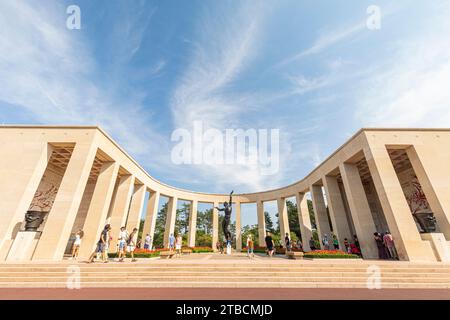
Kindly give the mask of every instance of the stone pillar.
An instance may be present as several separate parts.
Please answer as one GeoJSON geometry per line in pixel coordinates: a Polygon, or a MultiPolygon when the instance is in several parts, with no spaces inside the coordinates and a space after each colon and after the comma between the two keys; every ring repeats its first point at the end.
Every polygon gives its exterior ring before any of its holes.
{"type": "Polygon", "coordinates": [[[319,238],[319,242],[322,249],[322,239],[326,234],[330,241],[331,230],[329,222],[323,194],[321,186],[316,185],[312,185],[310,188],[313,206],[318,234],[319,238]]]}
{"type": "Polygon", "coordinates": [[[340,166],[340,170],[351,214],[356,232],[360,245],[363,257],[371,259],[378,258],[378,252],[373,233],[376,232],[376,228],[373,219],[358,169],[355,164],[342,163],[340,166]]]}
{"type": "Polygon", "coordinates": [[[170,197],[169,200],[167,208],[166,219],[165,223],[164,242],[164,248],[168,248],[169,244],[169,240],[170,234],[174,234],[174,236],[175,236],[174,232],[176,219],[177,203],[178,201],[177,197],[170,197]]]}
{"type": "Polygon", "coordinates": [[[421,261],[437,261],[429,242],[423,241],[418,230],[411,212],[389,155],[385,146],[382,145],[364,149],[364,152],[373,181],[389,228],[394,240],[400,260],[421,261]]]}
{"type": "Polygon", "coordinates": [[[120,177],[120,178],[115,197],[112,205],[112,209],[111,214],[109,218],[109,224],[111,225],[112,237],[113,238],[110,243],[109,252],[116,252],[117,248],[117,241],[121,226],[125,226],[125,225],[130,205],[130,203],[133,191],[135,177],[131,175],[124,175],[120,177]]]}
{"type": "Polygon", "coordinates": [[[134,184],[134,190],[130,206],[127,220],[126,227],[130,234],[135,227],[139,230],[140,224],[144,203],[147,187],[142,184],[134,184]]]}
{"type": "Polygon", "coordinates": [[[2,141],[2,149],[5,150],[0,158],[0,172],[1,180],[8,183],[0,183],[0,191],[1,197],[0,204],[1,208],[0,231],[0,261],[5,260],[7,254],[13,241],[12,237],[14,230],[18,224],[22,223],[26,212],[29,208],[43,175],[45,171],[53,149],[47,142],[27,144],[25,143],[19,144],[13,141],[2,141]]]}
{"type": "Polygon", "coordinates": [[[190,206],[189,222],[188,239],[188,246],[191,247],[195,247],[196,234],[197,218],[198,203],[197,200],[192,200],[190,206]]]}
{"type": "MultiPolygon", "coordinates": [[[[216,250],[216,244],[218,240],[219,222],[218,210],[215,208],[219,206],[219,202],[214,202],[213,212],[213,216],[212,219],[213,223],[212,230],[212,247],[215,252],[216,250]]],[[[222,239],[219,240],[222,241],[222,239]]]]}
{"type": "Polygon", "coordinates": [[[242,243],[241,224],[241,204],[240,202],[236,202],[235,205],[236,215],[236,224],[235,222],[236,228],[236,248],[237,252],[240,252],[242,249],[242,243]]]}
{"type": "Polygon", "coordinates": [[[91,141],[88,143],[77,143],[73,151],[63,177],[54,202],[46,220],[42,233],[33,256],[33,260],[61,260],[63,257],[80,204],[95,157],[97,148],[91,141]]]}
{"type": "Polygon", "coordinates": [[[439,231],[443,233],[448,242],[450,239],[450,172],[449,168],[450,160],[450,151],[445,148],[440,147],[437,149],[431,144],[422,144],[412,146],[406,149],[407,154],[416,175],[418,179],[439,227],[439,231]]]}
{"type": "Polygon", "coordinates": [[[346,238],[351,242],[352,236],[344,205],[338,184],[337,177],[329,176],[325,176],[323,179],[328,206],[330,216],[333,227],[333,232],[339,241],[339,245],[340,249],[345,251],[344,240],[346,238]]]}
{"type": "Polygon", "coordinates": [[[256,204],[257,204],[257,208],[258,228],[258,237],[259,245],[260,247],[264,247],[266,246],[265,241],[265,223],[264,206],[262,201],[258,200],[256,204]]]}
{"type": "Polygon", "coordinates": [[[95,187],[86,217],[86,218],[83,228],[84,234],[80,248],[79,255],[80,258],[88,258],[95,248],[96,244],[100,237],[101,232],[105,224],[118,172],[119,166],[116,162],[104,162],[102,165],[95,187]]]}
{"type": "Polygon", "coordinates": [[[146,214],[142,235],[145,238],[146,235],[149,234],[151,238],[150,246],[150,250],[153,246],[154,235],[156,222],[159,207],[159,203],[160,193],[157,191],[151,191],[149,199],[147,206],[146,214]]]}
{"type": "Polygon", "coordinates": [[[284,245],[284,242],[285,234],[288,233],[290,234],[289,223],[288,219],[286,203],[285,198],[279,198],[277,199],[277,203],[278,209],[280,230],[281,240],[284,245]]]}
{"type": "Polygon", "coordinates": [[[299,224],[300,224],[301,238],[303,246],[304,251],[310,251],[311,249],[309,244],[309,240],[313,237],[312,232],[312,227],[308,208],[307,199],[304,193],[297,193],[296,198],[298,214],[299,224]]]}

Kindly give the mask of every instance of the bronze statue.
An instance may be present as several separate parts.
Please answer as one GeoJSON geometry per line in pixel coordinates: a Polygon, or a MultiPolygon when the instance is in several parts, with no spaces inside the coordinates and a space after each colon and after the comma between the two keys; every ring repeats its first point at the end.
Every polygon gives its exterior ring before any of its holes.
{"type": "Polygon", "coordinates": [[[227,241],[231,241],[231,233],[228,228],[229,228],[232,210],[232,195],[234,191],[231,191],[230,195],[229,202],[224,202],[224,208],[214,207],[219,211],[224,211],[224,218],[222,223],[222,227],[224,235],[227,241]]]}
{"type": "Polygon", "coordinates": [[[25,217],[26,224],[25,225],[25,231],[36,231],[42,223],[47,212],[41,211],[36,211],[30,210],[26,212],[25,217]]]}

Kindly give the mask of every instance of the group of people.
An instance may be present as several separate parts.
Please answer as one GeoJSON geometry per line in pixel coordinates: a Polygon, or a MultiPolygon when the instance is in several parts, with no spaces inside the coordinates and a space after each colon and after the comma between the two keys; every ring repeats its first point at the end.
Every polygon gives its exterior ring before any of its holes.
{"type": "Polygon", "coordinates": [[[170,234],[169,237],[169,250],[171,253],[175,251],[175,257],[181,257],[182,253],[182,238],[181,234],[178,234],[175,238],[174,234],[170,234]]]}
{"type": "MultiPolygon", "coordinates": [[[[118,261],[123,262],[126,256],[126,253],[130,253],[132,262],[136,261],[134,254],[137,244],[138,229],[134,228],[130,234],[125,227],[121,227],[118,237],[118,261]]],[[[88,263],[93,262],[95,258],[100,259],[106,264],[108,261],[108,253],[112,239],[111,229],[112,229],[110,224],[106,224],[101,233],[100,238],[97,243],[94,251],[88,259],[88,263]]],[[[71,259],[77,259],[78,257],[79,251],[84,233],[84,231],[80,229],[75,234],[75,239],[72,248],[71,259]]]]}
{"type": "Polygon", "coordinates": [[[393,238],[389,231],[387,231],[383,234],[376,232],[374,234],[374,239],[377,245],[379,259],[392,259],[397,260],[399,259],[395,246],[393,238]]]}

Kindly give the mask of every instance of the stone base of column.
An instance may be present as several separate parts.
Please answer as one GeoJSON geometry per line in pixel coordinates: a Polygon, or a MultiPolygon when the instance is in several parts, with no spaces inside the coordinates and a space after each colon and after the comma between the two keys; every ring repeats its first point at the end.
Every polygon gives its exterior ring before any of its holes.
{"type": "Polygon", "coordinates": [[[30,261],[37,245],[41,232],[19,231],[16,236],[6,259],[6,261],[30,261]]]}
{"type": "Polygon", "coordinates": [[[422,239],[430,242],[432,248],[437,260],[439,261],[446,262],[450,262],[450,241],[447,241],[443,233],[424,233],[420,235],[422,239]]]}

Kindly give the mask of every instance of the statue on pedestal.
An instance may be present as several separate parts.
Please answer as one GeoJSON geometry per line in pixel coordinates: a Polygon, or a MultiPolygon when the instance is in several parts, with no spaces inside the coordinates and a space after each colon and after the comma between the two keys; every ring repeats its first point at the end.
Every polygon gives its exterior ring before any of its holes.
{"type": "Polygon", "coordinates": [[[37,231],[37,230],[43,221],[45,216],[48,212],[42,211],[38,211],[30,210],[26,212],[25,217],[26,224],[25,225],[25,231],[37,231]]]}
{"type": "Polygon", "coordinates": [[[232,210],[232,195],[234,191],[231,191],[230,195],[229,202],[224,202],[224,206],[223,208],[215,207],[218,211],[224,211],[224,218],[222,224],[222,229],[225,237],[227,241],[227,245],[231,240],[231,233],[228,228],[229,228],[232,210]]]}

